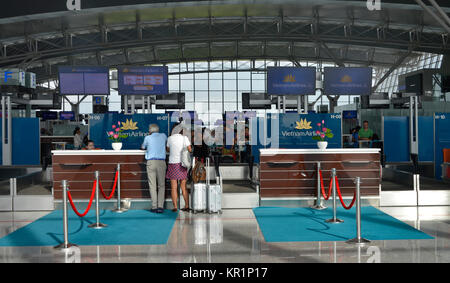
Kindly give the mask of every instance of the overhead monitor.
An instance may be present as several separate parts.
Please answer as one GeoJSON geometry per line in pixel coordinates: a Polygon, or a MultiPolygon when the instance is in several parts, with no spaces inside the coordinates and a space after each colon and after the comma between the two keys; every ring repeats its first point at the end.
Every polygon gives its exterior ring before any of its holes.
{"type": "Polygon", "coordinates": [[[324,95],[370,95],[372,91],[372,68],[360,67],[324,67],[324,95]]]}
{"type": "Polygon", "coordinates": [[[268,94],[266,93],[242,93],[242,109],[271,109],[271,100],[268,94]]]}
{"type": "Polygon", "coordinates": [[[316,77],[316,67],[267,67],[267,93],[270,95],[315,95],[316,77]]]}
{"type": "Polygon", "coordinates": [[[71,111],[61,111],[63,112],[59,112],[59,119],[62,120],[67,120],[74,121],[75,119],[75,112],[71,111]]]}
{"type": "Polygon", "coordinates": [[[422,95],[423,93],[423,74],[421,73],[405,77],[405,92],[408,93],[413,93],[417,95],[422,95]]]}
{"type": "Polygon", "coordinates": [[[134,67],[118,67],[118,91],[120,95],[166,95],[169,93],[168,80],[168,66],[153,66],[149,67],[141,66],[143,67],[136,66],[134,67]]]}
{"type": "Polygon", "coordinates": [[[59,86],[61,95],[109,95],[110,91],[109,80],[109,67],[87,66],[61,66],[59,69],[59,86]]]}
{"type": "Polygon", "coordinates": [[[52,120],[57,120],[58,118],[58,112],[54,111],[37,111],[36,113],[36,117],[39,117],[43,120],[41,121],[52,120]]]}
{"type": "Polygon", "coordinates": [[[185,93],[171,93],[167,95],[158,95],[156,96],[155,105],[156,109],[185,109],[185,93]]]}

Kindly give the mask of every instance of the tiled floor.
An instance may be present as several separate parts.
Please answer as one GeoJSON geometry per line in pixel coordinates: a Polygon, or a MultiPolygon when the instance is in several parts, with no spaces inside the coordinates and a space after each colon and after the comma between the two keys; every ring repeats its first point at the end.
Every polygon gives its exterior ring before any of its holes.
{"type": "MultiPolygon", "coordinates": [[[[156,246],[84,246],[72,248],[65,252],[56,250],[51,247],[0,247],[0,262],[79,262],[86,263],[109,262],[168,262],[172,263],[217,262],[335,262],[405,262],[409,263],[430,262],[450,262],[450,206],[442,207],[382,207],[381,210],[436,238],[432,240],[414,240],[374,241],[362,248],[341,242],[309,242],[269,243],[265,242],[251,209],[235,210],[225,210],[222,215],[186,214],[181,212],[176,222],[167,244],[156,246]]],[[[0,216],[0,238],[44,215],[49,212],[22,212],[10,213],[2,212],[0,216]]]]}

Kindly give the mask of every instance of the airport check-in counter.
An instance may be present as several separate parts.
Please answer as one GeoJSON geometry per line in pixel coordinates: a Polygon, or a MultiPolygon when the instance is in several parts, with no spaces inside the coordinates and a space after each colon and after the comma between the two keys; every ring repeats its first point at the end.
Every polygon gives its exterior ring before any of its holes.
{"type": "Polygon", "coordinates": [[[72,195],[74,199],[89,199],[91,194],[95,177],[94,172],[99,171],[99,178],[105,193],[109,193],[113,186],[117,166],[120,162],[121,194],[121,198],[143,199],[150,198],[146,168],[145,151],[141,150],[122,150],[118,151],[112,150],[56,150],[52,152],[54,198],[58,200],[62,199],[62,180],[67,180],[72,195]]]}
{"type": "Polygon", "coordinates": [[[317,193],[317,165],[319,161],[320,163],[326,192],[330,183],[331,173],[332,168],[336,168],[339,185],[343,197],[352,197],[355,189],[354,178],[361,177],[361,197],[379,197],[380,193],[381,172],[380,159],[380,149],[358,148],[344,149],[327,149],[323,150],[315,149],[261,149],[260,164],[260,198],[301,198],[312,199],[316,197],[317,193]]]}

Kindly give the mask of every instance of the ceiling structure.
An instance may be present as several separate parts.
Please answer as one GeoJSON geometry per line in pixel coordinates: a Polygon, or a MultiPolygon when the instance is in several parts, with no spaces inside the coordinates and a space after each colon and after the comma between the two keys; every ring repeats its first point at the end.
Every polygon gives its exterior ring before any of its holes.
{"type": "MultiPolygon", "coordinates": [[[[450,54],[449,34],[446,27],[416,2],[421,0],[382,0],[381,10],[368,10],[365,0],[354,1],[332,0],[273,0],[247,1],[243,0],[225,1],[178,1],[162,3],[142,4],[84,9],[77,11],[64,11],[24,16],[0,18],[0,67],[19,67],[37,74],[38,83],[56,79],[58,65],[101,65],[113,67],[122,65],[161,64],[182,62],[249,59],[254,60],[289,60],[299,67],[303,61],[317,62],[333,62],[340,66],[371,66],[383,70],[376,85],[393,70],[403,64],[407,64],[422,53],[450,54]]],[[[444,12],[450,14],[450,1],[438,2],[444,12]]]]}

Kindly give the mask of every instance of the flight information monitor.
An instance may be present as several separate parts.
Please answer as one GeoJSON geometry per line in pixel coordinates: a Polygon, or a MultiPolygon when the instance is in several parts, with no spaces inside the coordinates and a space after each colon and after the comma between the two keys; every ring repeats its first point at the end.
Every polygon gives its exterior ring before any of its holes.
{"type": "Polygon", "coordinates": [[[267,93],[270,95],[315,95],[316,77],[316,67],[267,67],[267,93]]]}
{"type": "Polygon", "coordinates": [[[169,93],[168,80],[168,67],[164,66],[154,66],[150,67],[122,67],[118,68],[118,91],[120,95],[166,95],[169,93]]]}
{"type": "Polygon", "coordinates": [[[59,68],[59,82],[60,94],[65,95],[109,95],[110,91],[109,82],[109,67],[85,66],[63,66],[59,68]]]}
{"type": "Polygon", "coordinates": [[[372,91],[372,68],[360,67],[324,67],[324,95],[370,95],[372,91]]]}
{"type": "Polygon", "coordinates": [[[59,112],[59,119],[62,120],[67,120],[74,121],[75,119],[75,112],[71,111],[61,111],[63,112],[59,112]]]}

